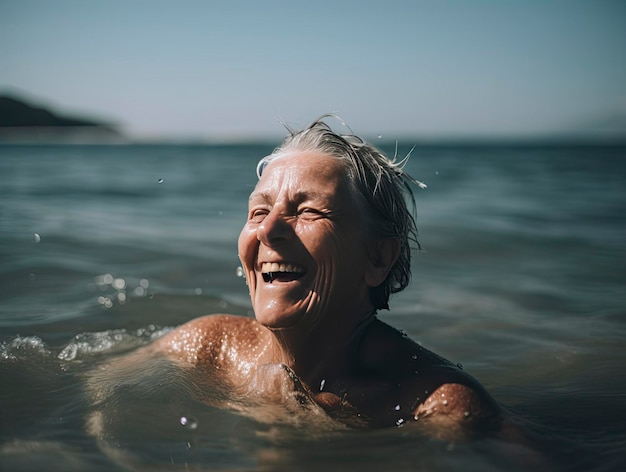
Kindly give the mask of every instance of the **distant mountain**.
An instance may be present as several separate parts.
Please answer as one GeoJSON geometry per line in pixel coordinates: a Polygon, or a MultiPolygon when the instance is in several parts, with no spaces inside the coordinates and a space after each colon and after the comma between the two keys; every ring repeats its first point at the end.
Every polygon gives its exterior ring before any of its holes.
{"type": "Polygon", "coordinates": [[[35,141],[39,142],[50,141],[78,142],[119,140],[123,137],[114,124],[79,117],[59,114],[48,109],[30,104],[23,100],[10,95],[0,95],[0,141],[35,141]]]}

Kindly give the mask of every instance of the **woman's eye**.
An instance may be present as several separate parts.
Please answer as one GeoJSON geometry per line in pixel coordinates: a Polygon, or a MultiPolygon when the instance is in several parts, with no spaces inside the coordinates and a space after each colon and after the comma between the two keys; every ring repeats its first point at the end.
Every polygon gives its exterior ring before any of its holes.
{"type": "Polygon", "coordinates": [[[265,217],[267,216],[268,212],[268,210],[264,209],[255,209],[250,212],[250,215],[249,220],[253,222],[258,223],[262,222],[265,217]]]}
{"type": "Polygon", "coordinates": [[[313,208],[307,207],[299,209],[299,213],[300,215],[306,218],[312,218],[310,219],[318,218],[324,216],[323,212],[319,210],[313,208]]]}

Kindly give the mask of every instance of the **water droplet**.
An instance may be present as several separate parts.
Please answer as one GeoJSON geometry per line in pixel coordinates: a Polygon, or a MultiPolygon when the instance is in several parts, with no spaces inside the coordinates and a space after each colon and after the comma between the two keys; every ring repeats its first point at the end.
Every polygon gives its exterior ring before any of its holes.
{"type": "Polygon", "coordinates": [[[195,294],[197,295],[201,295],[202,293],[202,289],[200,288],[196,288],[195,290],[195,294]]]}
{"type": "Polygon", "coordinates": [[[118,302],[121,304],[124,304],[126,301],[126,294],[123,292],[119,292],[117,295],[118,302]]]}
{"type": "Polygon", "coordinates": [[[320,385],[320,389],[318,390],[322,391],[325,385],[325,379],[322,379],[320,385]]]}
{"type": "Polygon", "coordinates": [[[443,400],[442,404],[445,406],[447,406],[448,402],[447,400],[443,400]]]}
{"type": "Polygon", "coordinates": [[[413,419],[416,421],[418,421],[420,419],[419,415],[416,414],[413,419]]]}
{"type": "Polygon", "coordinates": [[[161,184],[165,181],[163,180],[165,179],[162,178],[158,179],[157,183],[160,184],[161,184]]]}
{"type": "Polygon", "coordinates": [[[415,354],[411,356],[413,360],[415,360],[419,357],[415,354]]]}
{"type": "Polygon", "coordinates": [[[143,287],[139,286],[140,287],[136,287],[134,290],[135,295],[140,297],[145,295],[145,290],[143,287]]]}
{"type": "Polygon", "coordinates": [[[439,175],[439,171],[435,171],[435,175],[439,175]]]}
{"type": "Polygon", "coordinates": [[[113,280],[112,285],[116,290],[121,290],[125,288],[126,286],[126,281],[122,278],[117,278],[113,280]]]}
{"type": "Polygon", "coordinates": [[[399,404],[395,406],[394,409],[394,410],[398,411],[400,410],[400,406],[399,404]]]}
{"type": "Polygon", "coordinates": [[[243,277],[244,275],[244,274],[243,270],[241,266],[240,266],[236,268],[236,276],[239,277],[243,277]]]}
{"type": "Polygon", "coordinates": [[[113,302],[112,301],[109,297],[100,296],[99,298],[98,296],[98,303],[102,305],[107,308],[111,308],[113,306],[113,302]]]}
{"type": "Polygon", "coordinates": [[[401,426],[404,422],[404,419],[401,418],[397,420],[396,423],[397,426],[401,426]]]}
{"type": "Polygon", "coordinates": [[[377,137],[378,139],[382,139],[383,135],[382,137],[382,134],[378,134],[377,137]]]}
{"type": "Polygon", "coordinates": [[[198,424],[198,422],[194,417],[190,416],[182,416],[180,419],[180,424],[186,428],[193,430],[197,428],[198,424]]]}
{"type": "Polygon", "coordinates": [[[113,276],[110,274],[105,274],[102,276],[102,280],[103,284],[109,285],[113,283],[113,276]]]}
{"type": "Polygon", "coordinates": [[[465,411],[464,414],[465,417],[469,417],[470,416],[470,412],[469,411],[465,411]]]}
{"type": "Polygon", "coordinates": [[[149,281],[146,279],[141,279],[139,283],[139,286],[143,288],[143,289],[147,289],[149,286],[149,281]]]}
{"type": "Polygon", "coordinates": [[[39,234],[38,233],[34,233],[33,236],[33,242],[36,244],[40,242],[41,240],[41,238],[39,234]]]}

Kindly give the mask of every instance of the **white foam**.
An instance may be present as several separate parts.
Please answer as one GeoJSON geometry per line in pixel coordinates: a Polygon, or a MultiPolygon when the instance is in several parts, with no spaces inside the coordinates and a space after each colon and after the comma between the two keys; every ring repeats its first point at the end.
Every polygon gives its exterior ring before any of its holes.
{"type": "Polygon", "coordinates": [[[0,343],[0,360],[17,360],[21,358],[28,357],[33,354],[44,356],[50,355],[50,352],[41,338],[34,336],[22,337],[18,335],[17,337],[11,340],[0,343]]]}

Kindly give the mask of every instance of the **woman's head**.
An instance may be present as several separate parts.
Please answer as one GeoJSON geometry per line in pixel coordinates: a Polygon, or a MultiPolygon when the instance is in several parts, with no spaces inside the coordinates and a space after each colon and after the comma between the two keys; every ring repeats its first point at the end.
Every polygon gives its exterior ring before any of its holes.
{"type": "Polygon", "coordinates": [[[387,238],[397,239],[399,246],[399,255],[384,282],[378,286],[370,288],[370,297],[375,309],[388,308],[389,295],[403,290],[410,281],[411,241],[418,246],[415,220],[407,205],[407,199],[413,206],[414,202],[411,184],[423,185],[412,178],[403,171],[402,164],[391,160],[376,148],[354,135],[340,135],[334,132],[322,118],[300,131],[290,130],[290,134],[281,146],[260,161],[256,169],[259,178],[267,165],[280,157],[298,152],[312,151],[332,156],[344,164],[350,183],[365,205],[368,219],[366,223],[369,240],[381,240],[387,238]]]}

